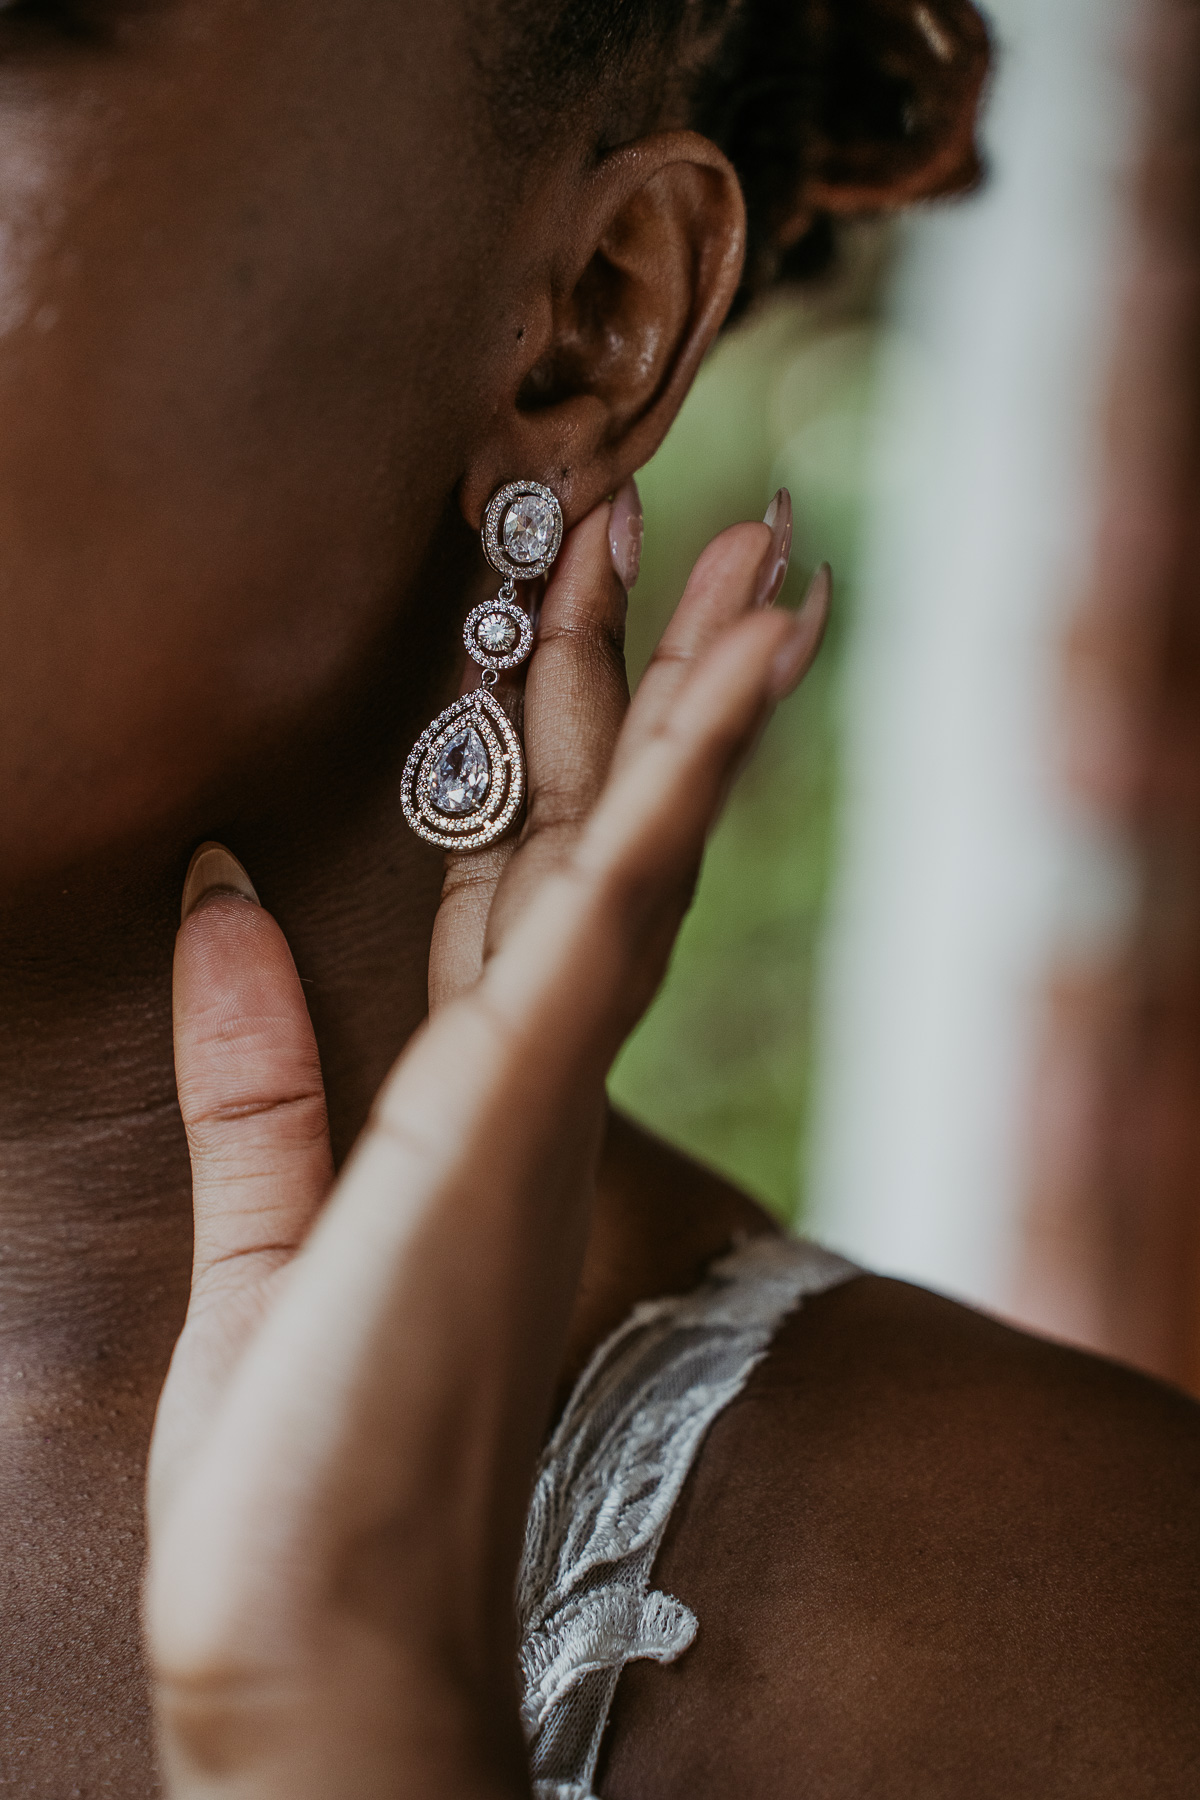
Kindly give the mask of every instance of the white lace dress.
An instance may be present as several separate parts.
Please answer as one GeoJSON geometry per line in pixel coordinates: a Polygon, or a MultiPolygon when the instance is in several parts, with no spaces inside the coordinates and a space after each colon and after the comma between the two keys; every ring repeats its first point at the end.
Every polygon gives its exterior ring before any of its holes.
{"type": "Polygon", "coordinates": [[[700,1626],[692,1612],[675,1597],[650,1588],[650,1575],[673,1508],[710,1424],[742,1389],[785,1317],[807,1297],[834,1287],[859,1273],[851,1264],[802,1240],[768,1237],[751,1240],[714,1265],[703,1285],[689,1295],[641,1304],[596,1353],[581,1377],[542,1458],[529,1515],[518,1591],[524,1719],[537,1800],[593,1800],[591,1783],[621,1668],[635,1658],[671,1662],[690,1646],[700,1626]]]}

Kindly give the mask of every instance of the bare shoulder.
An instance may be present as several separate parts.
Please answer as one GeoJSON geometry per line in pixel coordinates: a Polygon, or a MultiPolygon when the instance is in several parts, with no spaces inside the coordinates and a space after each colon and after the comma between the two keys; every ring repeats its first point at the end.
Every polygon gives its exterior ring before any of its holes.
{"type": "Polygon", "coordinates": [[[676,1666],[631,1665],[622,1677],[599,1784],[604,1800],[700,1800],[737,1789],[751,1800],[794,1794],[808,1800],[1116,1799],[1193,1800],[1200,1791],[1200,1406],[1127,1370],[1044,1343],[907,1285],[865,1277],[810,1302],[790,1320],[739,1400],[719,1418],[693,1471],[655,1569],[655,1583],[687,1601],[701,1622],[696,1644],[676,1666]]]}

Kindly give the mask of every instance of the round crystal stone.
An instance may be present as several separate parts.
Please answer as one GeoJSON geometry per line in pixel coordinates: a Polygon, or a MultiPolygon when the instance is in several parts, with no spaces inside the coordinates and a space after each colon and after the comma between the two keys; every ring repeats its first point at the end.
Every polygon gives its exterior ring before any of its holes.
{"type": "Polygon", "coordinates": [[[476,627],[476,637],[481,649],[497,654],[504,654],[511,650],[518,640],[519,632],[516,623],[503,612],[487,614],[476,627]]]}
{"type": "Polygon", "coordinates": [[[445,746],[434,770],[431,785],[431,797],[435,806],[445,814],[460,816],[474,812],[482,805],[490,785],[491,771],[487,750],[477,730],[469,725],[457,733],[445,746]]]}
{"type": "Polygon", "coordinates": [[[502,529],[503,546],[506,553],[513,562],[524,565],[536,563],[545,556],[553,540],[556,524],[556,508],[535,493],[519,496],[506,511],[502,529]]]}

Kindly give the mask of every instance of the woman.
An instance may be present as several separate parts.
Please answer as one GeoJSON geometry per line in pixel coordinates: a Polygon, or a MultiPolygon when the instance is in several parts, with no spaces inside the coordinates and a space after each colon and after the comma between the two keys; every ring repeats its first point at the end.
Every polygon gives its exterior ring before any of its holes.
{"type": "Polygon", "coordinates": [[[659,980],[712,818],[764,719],[816,654],[829,590],[820,578],[798,618],[775,608],[790,536],[787,499],[709,546],[631,709],[618,649],[641,530],[632,473],[658,445],[720,323],[779,274],[817,266],[836,216],[966,186],[986,38],[965,0],[649,0],[533,7],[511,0],[16,0],[0,9],[0,446],[2,1046],[3,1782],[13,1796],[182,1796],[581,1795],[1178,1795],[1197,1791],[1197,1410],[1180,1395],[782,1241],[748,1199],[604,1111],[604,1071],[659,980]],[[490,496],[513,477],[552,488],[569,530],[545,592],[523,704],[529,799],[521,831],[446,861],[403,823],[404,764],[414,740],[463,686],[462,620],[496,589],[475,542],[490,496]],[[142,1636],[143,1480],[149,1456],[149,1560],[142,1636]],[[175,977],[175,1100],[168,963],[183,887],[175,977]]]}

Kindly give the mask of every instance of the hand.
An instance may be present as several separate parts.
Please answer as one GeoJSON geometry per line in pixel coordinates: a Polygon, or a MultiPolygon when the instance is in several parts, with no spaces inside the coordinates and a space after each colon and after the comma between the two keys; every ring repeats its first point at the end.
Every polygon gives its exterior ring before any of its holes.
{"type": "Polygon", "coordinates": [[[819,582],[800,616],[752,606],[769,535],[763,526],[735,526],[707,549],[631,706],[620,656],[625,597],[611,570],[605,505],[573,531],[547,592],[527,685],[528,819],[517,845],[451,861],[431,959],[431,1016],[393,1068],[348,1165],[334,1183],[318,1057],[299,982],[282,934],[265,910],[227,892],[209,896],[182,925],[175,959],[176,1071],[194,1172],[195,1259],[190,1307],[159,1407],[150,1462],[146,1627],[169,1790],[176,1800],[359,1800],[528,1794],[514,1687],[513,1589],[526,1507],[583,1256],[610,1061],[658,986],[722,798],[776,700],[802,677],[821,639],[829,586],[819,582]]]}

